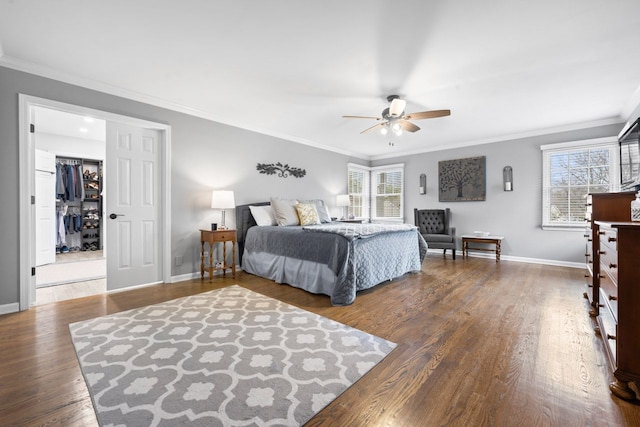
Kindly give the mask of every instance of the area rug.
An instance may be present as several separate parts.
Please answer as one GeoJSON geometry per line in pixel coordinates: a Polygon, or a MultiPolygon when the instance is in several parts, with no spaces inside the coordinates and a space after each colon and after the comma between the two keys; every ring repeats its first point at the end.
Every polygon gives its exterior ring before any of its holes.
{"type": "Polygon", "coordinates": [[[99,424],[103,426],[205,426],[302,425],[369,371],[396,347],[394,343],[235,285],[229,287],[76,323],[70,325],[71,336],[93,403],[99,424]]]}

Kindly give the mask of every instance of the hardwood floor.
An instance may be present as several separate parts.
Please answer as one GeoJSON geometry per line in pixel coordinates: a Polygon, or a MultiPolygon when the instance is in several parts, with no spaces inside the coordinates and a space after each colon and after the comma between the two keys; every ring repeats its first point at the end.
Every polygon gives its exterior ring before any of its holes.
{"type": "Polygon", "coordinates": [[[69,337],[68,323],[235,284],[234,283],[382,337],[399,344],[389,356],[310,421],[309,426],[359,426],[380,425],[403,426],[597,426],[640,426],[640,406],[612,397],[608,388],[610,373],[601,340],[594,333],[583,292],[583,270],[474,258],[453,260],[431,253],[423,265],[423,271],[360,293],[350,307],[331,307],[328,297],[316,295],[239,272],[236,279],[215,277],[212,282],[196,280],[36,306],[30,311],[0,316],[0,424],[20,426],[52,425],[79,426],[97,425],[91,401],[69,337]]]}

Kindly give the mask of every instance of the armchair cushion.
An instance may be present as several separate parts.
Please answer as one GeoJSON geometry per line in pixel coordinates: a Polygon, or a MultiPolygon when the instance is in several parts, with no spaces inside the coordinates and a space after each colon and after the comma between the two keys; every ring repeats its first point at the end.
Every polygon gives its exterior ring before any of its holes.
{"type": "Polygon", "coordinates": [[[422,210],[414,209],[415,223],[428,245],[431,249],[443,249],[445,253],[448,248],[452,250],[453,259],[455,259],[456,241],[455,234],[456,228],[450,226],[450,208],[444,209],[424,209],[422,210]]]}

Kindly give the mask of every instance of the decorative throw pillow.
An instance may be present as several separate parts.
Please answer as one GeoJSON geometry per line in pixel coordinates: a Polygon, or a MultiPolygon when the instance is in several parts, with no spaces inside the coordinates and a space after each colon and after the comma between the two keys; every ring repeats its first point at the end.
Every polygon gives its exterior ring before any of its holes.
{"type": "Polygon", "coordinates": [[[271,206],[249,206],[252,215],[256,222],[257,226],[273,226],[277,225],[277,223],[271,206]]]}
{"type": "Polygon", "coordinates": [[[295,206],[297,204],[297,200],[292,200],[271,198],[271,205],[276,221],[279,226],[284,226],[299,225],[299,218],[295,206]]]}
{"type": "Polygon", "coordinates": [[[316,205],[316,209],[321,223],[327,223],[331,222],[331,216],[328,210],[326,203],[321,199],[313,199],[311,200],[300,201],[300,203],[312,203],[316,205]]]}
{"type": "Polygon", "coordinates": [[[321,224],[315,204],[311,203],[305,204],[299,203],[296,204],[296,208],[300,223],[303,226],[308,225],[321,224]]]}

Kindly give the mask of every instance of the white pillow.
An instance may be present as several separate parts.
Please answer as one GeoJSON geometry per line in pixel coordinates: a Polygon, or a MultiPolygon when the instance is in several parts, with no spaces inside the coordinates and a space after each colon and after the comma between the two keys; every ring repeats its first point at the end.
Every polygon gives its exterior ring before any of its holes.
{"type": "Polygon", "coordinates": [[[257,226],[273,226],[277,225],[277,223],[271,206],[249,206],[252,215],[256,222],[257,226]]]}
{"type": "Polygon", "coordinates": [[[295,206],[297,204],[297,200],[279,199],[271,198],[271,205],[276,221],[279,226],[284,226],[299,225],[299,218],[295,206]]]}

